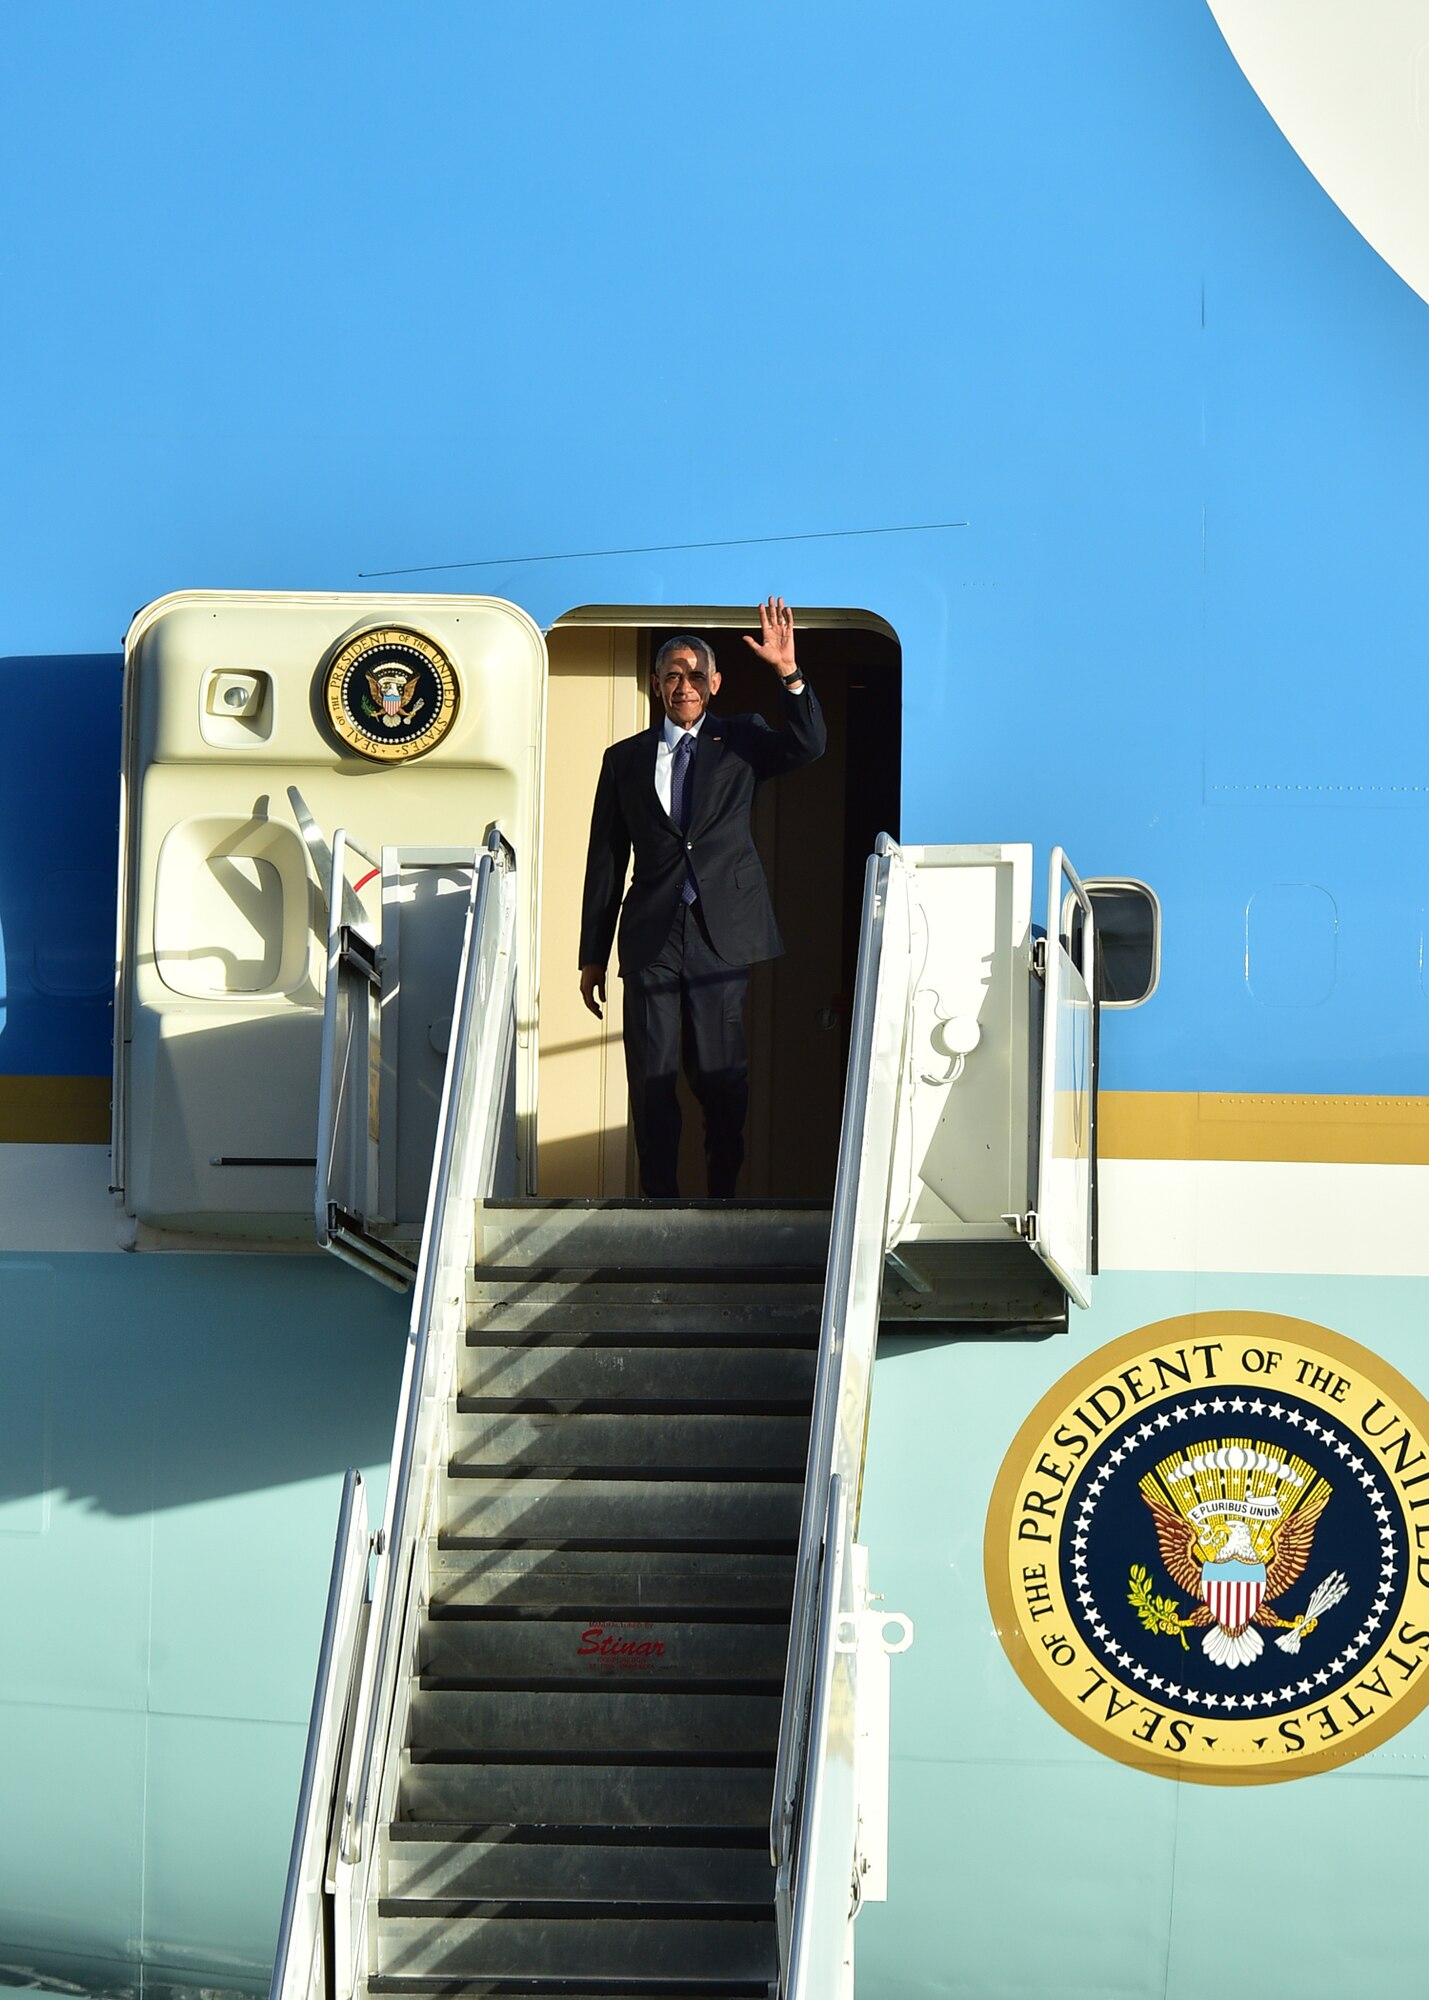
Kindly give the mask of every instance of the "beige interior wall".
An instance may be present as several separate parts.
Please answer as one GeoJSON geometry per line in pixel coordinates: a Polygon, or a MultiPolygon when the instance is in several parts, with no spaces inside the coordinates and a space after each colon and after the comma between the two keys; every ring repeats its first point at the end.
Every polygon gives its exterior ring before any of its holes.
{"type": "Polygon", "coordinates": [[[601,1024],[585,1010],[579,995],[577,958],[581,894],[592,801],[604,749],[648,724],[649,705],[638,667],[638,634],[630,628],[556,628],[548,634],[549,667],[541,934],[540,1048],[538,1110],[538,1191],[544,1196],[619,1197],[635,1190],[620,1028],[620,987],[611,969],[609,1004],[601,1024]]]}

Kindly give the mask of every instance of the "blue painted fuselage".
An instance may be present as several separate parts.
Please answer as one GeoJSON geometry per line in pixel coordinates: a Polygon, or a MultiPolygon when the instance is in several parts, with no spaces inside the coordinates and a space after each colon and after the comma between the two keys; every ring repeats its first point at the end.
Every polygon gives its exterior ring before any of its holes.
{"type": "MultiPolygon", "coordinates": [[[[403,1306],[344,1270],[301,1259],[122,1255],[113,1244],[103,1099],[110,1074],[122,631],[135,606],[173,587],[468,590],[512,598],[546,627],[577,605],[750,605],[763,594],[877,613],[902,642],[902,839],[1064,842],[1081,872],[1150,882],[1165,912],[1160,992],[1103,1028],[1102,1086],[1111,1093],[1414,1101],[1426,1079],[1423,551],[1429,538],[1429,308],[1368,246],[1293,154],[1198,1],[669,8],[646,1],[611,12],[532,8],[328,21],[159,7],[125,28],[66,3],[14,25],[3,237],[15,280],[5,326],[4,757],[0,802],[0,1590],[0,1740],[12,1804],[0,1842],[0,1960],[93,1989],[267,1983],[342,1468],[385,1464],[402,1355],[403,1306]]],[[[1257,1856],[1254,1901],[1235,1935],[1274,1961],[1296,1994],[1402,1990],[1414,1902],[1388,1917],[1425,1761],[1423,1721],[1350,1773],[1249,1792],[1181,1788],[1112,1765],[1035,1710],[990,1638],[979,1563],[988,1493],[1010,1437],[1072,1357],[1169,1314],[1234,1305],[1334,1324],[1429,1388],[1425,1277],[1349,1258],[1324,1271],[1205,1266],[1192,1254],[1162,1268],[1111,1269],[1066,1344],[900,1350],[879,1368],[864,1525],[876,1587],[916,1617],[920,1643],[895,1669],[892,1902],[860,1919],[860,1994],[1190,1994],[1205,1972],[1190,1935],[1245,1853],[1257,1856]],[[1316,1845],[1346,1892],[1331,1944],[1293,1863],[1316,1845]]]]}

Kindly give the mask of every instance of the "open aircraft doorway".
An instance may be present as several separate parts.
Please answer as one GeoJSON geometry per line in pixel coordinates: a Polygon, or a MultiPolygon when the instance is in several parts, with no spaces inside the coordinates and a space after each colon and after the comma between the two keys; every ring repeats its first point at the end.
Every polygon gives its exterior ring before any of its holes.
{"type": "MultiPolygon", "coordinates": [[[[833,1187],[865,864],[879,832],[899,833],[902,650],[891,626],[867,611],[796,608],[798,657],[816,688],[828,722],[828,749],[816,764],[759,790],[752,825],[786,946],[786,956],[753,969],[748,1007],[751,1094],[741,1198],[828,1201],[833,1187]]],[[[652,724],[650,670],[659,645],[676,631],[694,631],[712,644],[723,681],[716,706],[722,713],[758,712],[777,722],[777,694],[768,671],[743,644],[741,634],[758,630],[753,607],[589,606],[563,616],[550,630],[545,814],[542,863],[538,1186],[544,1196],[619,1197],[638,1193],[621,1047],[621,986],[612,966],[610,1005],[600,1026],[582,1009],[577,984],[577,936],[590,810],[601,759],[608,745],[652,724]]],[[[704,1193],[699,1112],[682,1084],[681,1190],[693,1197],[704,1193]]]]}

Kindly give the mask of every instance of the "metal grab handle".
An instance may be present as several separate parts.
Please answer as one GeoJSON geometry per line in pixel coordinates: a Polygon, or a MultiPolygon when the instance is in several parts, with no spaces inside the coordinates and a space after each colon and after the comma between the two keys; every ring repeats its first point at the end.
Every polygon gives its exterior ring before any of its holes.
{"type": "Polygon", "coordinates": [[[1094,996],[1095,944],[1095,914],[1090,895],[1069,862],[1063,848],[1053,849],[1049,895],[1049,931],[1052,927],[1051,913],[1054,908],[1058,911],[1056,935],[1064,943],[1090,994],[1094,996]],[[1084,919],[1077,948],[1074,952],[1068,906],[1073,900],[1080,906],[1084,919]],[[1064,880],[1070,893],[1063,893],[1062,886],[1064,880]]]}

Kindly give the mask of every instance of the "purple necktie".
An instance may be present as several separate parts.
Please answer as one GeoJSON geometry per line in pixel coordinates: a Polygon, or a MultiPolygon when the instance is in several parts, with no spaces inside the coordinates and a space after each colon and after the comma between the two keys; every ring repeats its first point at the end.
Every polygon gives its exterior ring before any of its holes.
{"type": "MultiPolygon", "coordinates": [[[[688,830],[690,812],[689,777],[691,759],[695,744],[695,737],[686,731],[675,747],[671,780],[671,817],[682,833],[688,830]]],[[[687,860],[687,872],[681,891],[681,901],[689,906],[695,901],[698,893],[692,869],[687,860]]]]}

